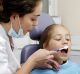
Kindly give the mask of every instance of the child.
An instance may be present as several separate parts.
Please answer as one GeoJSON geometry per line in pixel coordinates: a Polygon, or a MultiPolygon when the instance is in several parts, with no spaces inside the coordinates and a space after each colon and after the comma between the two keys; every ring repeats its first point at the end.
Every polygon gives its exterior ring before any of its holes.
{"type": "Polygon", "coordinates": [[[52,51],[56,51],[57,53],[53,56],[55,57],[51,59],[54,60],[59,63],[60,67],[61,68],[57,71],[53,70],[54,66],[54,63],[53,65],[51,64],[53,67],[52,69],[50,68],[51,69],[47,68],[43,69],[39,68],[35,69],[30,73],[33,74],[80,74],[80,67],[76,64],[70,61],[69,59],[71,48],[71,38],[70,33],[67,28],[66,28],[62,25],[57,25],[53,24],[49,26],[44,30],[44,31],[41,38],[40,43],[41,48],[48,49],[46,50],[52,51]]]}

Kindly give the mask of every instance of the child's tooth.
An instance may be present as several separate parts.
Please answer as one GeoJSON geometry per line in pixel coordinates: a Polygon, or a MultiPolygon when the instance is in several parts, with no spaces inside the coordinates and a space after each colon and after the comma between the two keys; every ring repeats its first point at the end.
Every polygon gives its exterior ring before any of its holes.
{"type": "Polygon", "coordinates": [[[64,49],[67,49],[68,47],[69,46],[64,46],[64,49]]]}

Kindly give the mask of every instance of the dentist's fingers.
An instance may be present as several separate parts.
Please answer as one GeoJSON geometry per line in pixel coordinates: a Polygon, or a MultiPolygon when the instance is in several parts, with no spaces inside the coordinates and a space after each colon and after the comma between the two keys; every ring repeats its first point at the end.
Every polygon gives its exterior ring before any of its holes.
{"type": "Polygon", "coordinates": [[[49,59],[51,60],[48,61],[48,65],[49,63],[53,68],[54,70],[58,71],[60,68],[60,66],[57,61],[49,59]]]}
{"type": "Polygon", "coordinates": [[[40,49],[38,50],[31,55],[36,61],[38,61],[50,58],[55,57],[53,55],[57,52],[53,51],[49,51],[45,49],[40,49]]]}
{"type": "Polygon", "coordinates": [[[49,51],[49,55],[53,55],[58,52],[54,51],[49,51]]]}
{"type": "Polygon", "coordinates": [[[54,58],[54,55],[58,52],[54,51],[48,51],[48,56],[45,58],[48,59],[54,58]]]}

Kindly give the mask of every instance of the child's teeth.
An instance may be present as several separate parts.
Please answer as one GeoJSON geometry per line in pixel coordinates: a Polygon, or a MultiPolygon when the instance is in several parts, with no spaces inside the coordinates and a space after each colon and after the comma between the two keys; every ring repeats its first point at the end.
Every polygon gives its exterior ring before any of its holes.
{"type": "Polygon", "coordinates": [[[69,46],[64,46],[64,49],[67,49],[68,47],[69,46]]]}
{"type": "Polygon", "coordinates": [[[59,50],[66,49],[68,48],[68,46],[64,46],[64,48],[60,48],[59,50]]]}

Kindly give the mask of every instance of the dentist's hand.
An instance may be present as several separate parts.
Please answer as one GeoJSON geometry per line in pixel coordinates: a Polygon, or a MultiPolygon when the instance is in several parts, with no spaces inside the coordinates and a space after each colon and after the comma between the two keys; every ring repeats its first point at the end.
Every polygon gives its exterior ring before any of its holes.
{"type": "MultiPolygon", "coordinates": [[[[30,74],[31,70],[34,69],[37,66],[37,64],[39,64],[40,61],[48,62],[47,60],[49,60],[50,58],[54,58],[54,56],[53,55],[56,53],[55,51],[49,51],[45,49],[40,49],[38,50],[32,54],[25,63],[23,66],[22,72],[23,71],[23,74],[27,73],[26,74],[30,74]],[[25,69],[24,69],[25,68],[25,69]],[[24,70],[24,71],[23,70],[24,70]],[[26,71],[27,71],[27,72],[26,71]]],[[[51,64],[54,63],[54,62],[51,61],[50,65],[51,64]]],[[[56,64],[55,64],[56,65],[56,64]]]]}
{"type": "Polygon", "coordinates": [[[49,51],[45,49],[40,49],[38,50],[31,55],[30,58],[31,56],[34,60],[35,58],[35,62],[38,63],[38,61],[45,60],[47,60],[54,57],[54,54],[57,52],[53,51],[49,51]]]}
{"type": "Polygon", "coordinates": [[[35,68],[40,68],[44,69],[47,68],[52,69],[56,71],[58,71],[60,69],[60,65],[57,61],[50,59],[47,60],[39,61],[35,68]]]}
{"type": "Polygon", "coordinates": [[[37,69],[37,67],[44,68],[53,68],[55,70],[59,70],[60,66],[61,65],[57,64],[59,63],[54,60],[51,59],[54,58],[54,54],[57,53],[55,51],[51,51],[44,49],[39,49],[39,50],[32,54],[31,57],[33,57],[35,59],[36,67],[37,69]]]}

